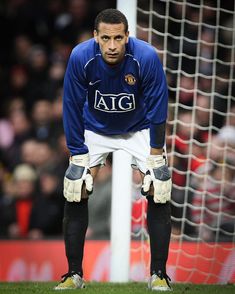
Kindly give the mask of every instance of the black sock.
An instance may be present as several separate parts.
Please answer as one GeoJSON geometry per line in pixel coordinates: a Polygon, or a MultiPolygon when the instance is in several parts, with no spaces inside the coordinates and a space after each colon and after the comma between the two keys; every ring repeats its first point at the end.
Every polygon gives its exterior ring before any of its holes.
{"type": "Polygon", "coordinates": [[[169,201],[165,204],[156,204],[153,200],[153,196],[148,196],[147,221],[148,230],[150,238],[151,265],[150,266],[150,274],[156,273],[160,271],[165,274],[166,272],[166,264],[168,256],[169,245],[171,232],[171,209],[169,201]]]}
{"type": "Polygon", "coordinates": [[[66,201],[64,209],[64,216],[63,225],[65,245],[66,254],[68,262],[69,268],[69,272],[75,272],[82,276],[83,274],[82,265],[84,245],[86,232],[88,224],[88,199],[84,199],[79,202],[70,202],[66,201]]]}

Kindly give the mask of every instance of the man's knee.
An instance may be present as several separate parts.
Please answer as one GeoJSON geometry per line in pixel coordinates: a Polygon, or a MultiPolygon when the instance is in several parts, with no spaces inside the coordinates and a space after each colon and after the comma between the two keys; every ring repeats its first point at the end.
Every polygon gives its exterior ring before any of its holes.
{"type": "Polygon", "coordinates": [[[147,196],[148,202],[147,216],[149,220],[154,220],[159,222],[160,223],[169,223],[171,219],[171,203],[169,202],[167,202],[163,204],[159,203],[155,203],[152,196],[147,196]]]}

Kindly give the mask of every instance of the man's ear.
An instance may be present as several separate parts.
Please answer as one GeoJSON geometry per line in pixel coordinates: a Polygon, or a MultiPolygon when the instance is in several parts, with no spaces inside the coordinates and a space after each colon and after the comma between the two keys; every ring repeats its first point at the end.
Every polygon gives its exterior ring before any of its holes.
{"type": "Polygon", "coordinates": [[[93,35],[96,42],[97,44],[98,42],[98,33],[95,29],[93,32],[93,35]]]}
{"type": "Polygon", "coordinates": [[[126,45],[128,43],[129,37],[129,31],[127,31],[126,34],[127,39],[126,40],[126,45]]]}

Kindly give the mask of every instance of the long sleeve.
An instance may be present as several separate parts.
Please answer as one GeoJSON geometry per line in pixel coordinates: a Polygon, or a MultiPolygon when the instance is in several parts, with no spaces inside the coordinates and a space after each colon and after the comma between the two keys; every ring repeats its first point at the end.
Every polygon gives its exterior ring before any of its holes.
{"type": "Polygon", "coordinates": [[[150,122],[150,146],[156,148],[163,147],[165,140],[165,123],[167,118],[168,106],[168,89],[165,74],[163,70],[162,65],[156,53],[153,49],[152,53],[147,56],[143,71],[142,70],[143,80],[143,93],[147,109],[147,117],[150,122]]]}
{"type": "Polygon", "coordinates": [[[64,80],[63,108],[63,121],[66,138],[67,145],[70,151],[71,155],[83,154],[88,152],[88,148],[84,143],[84,130],[83,109],[86,98],[87,92],[85,80],[85,74],[78,57],[79,53],[75,50],[73,50],[70,57],[67,67],[64,80]]]}

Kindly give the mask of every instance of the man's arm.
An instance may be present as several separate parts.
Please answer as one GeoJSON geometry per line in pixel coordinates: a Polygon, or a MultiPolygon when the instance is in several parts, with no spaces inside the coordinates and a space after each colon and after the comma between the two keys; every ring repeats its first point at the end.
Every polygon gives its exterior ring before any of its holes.
{"type": "Polygon", "coordinates": [[[63,122],[67,145],[69,149],[71,156],[75,155],[88,153],[88,149],[84,142],[84,128],[83,109],[86,97],[87,88],[85,80],[84,73],[81,63],[78,58],[79,54],[76,47],[72,52],[69,59],[64,79],[63,107],[63,122]]]}
{"type": "Polygon", "coordinates": [[[150,155],[162,155],[163,151],[163,149],[161,148],[152,148],[151,146],[150,151],[150,155]]]}
{"type": "Polygon", "coordinates": [[[172,186],[171,177],[168,167],[164,148],[165,142],[165,132],[167,115],[168,105],[168,90],[166,82],[165,74],[159,59],[155,52],[151,55],[151,60],[147,59],[150,63],[145,71],[143,82],[144,93],[147,110],[147,116],[150,122],[150,154],[146,160],[147,171],[143,180],[142,193],[144,196],[152,193],[152,186],[153,188],[153,198],[156,203],[165,203],[171,199],[171,190],[172,186]]]}
{"type": "Polygon", "coordinates": [[[83,110],[86,94],[86,86],[83,69],[78,59],[79,53],[76,48],[72,53],[69,60],[65,75],[64,82],[63,109],[63,117],[64,129],[66,137],[67,145],[70,151],[69,167],[66,170],[64,178],[64,197],[70,202],[80,202],[83,195],[85,193],[83,187],[85,186],[88,194],[92,193],[93,185],[93,180],[89,168],[89,158],[88,149],[84,142],[84,129],[83,110]]]}

